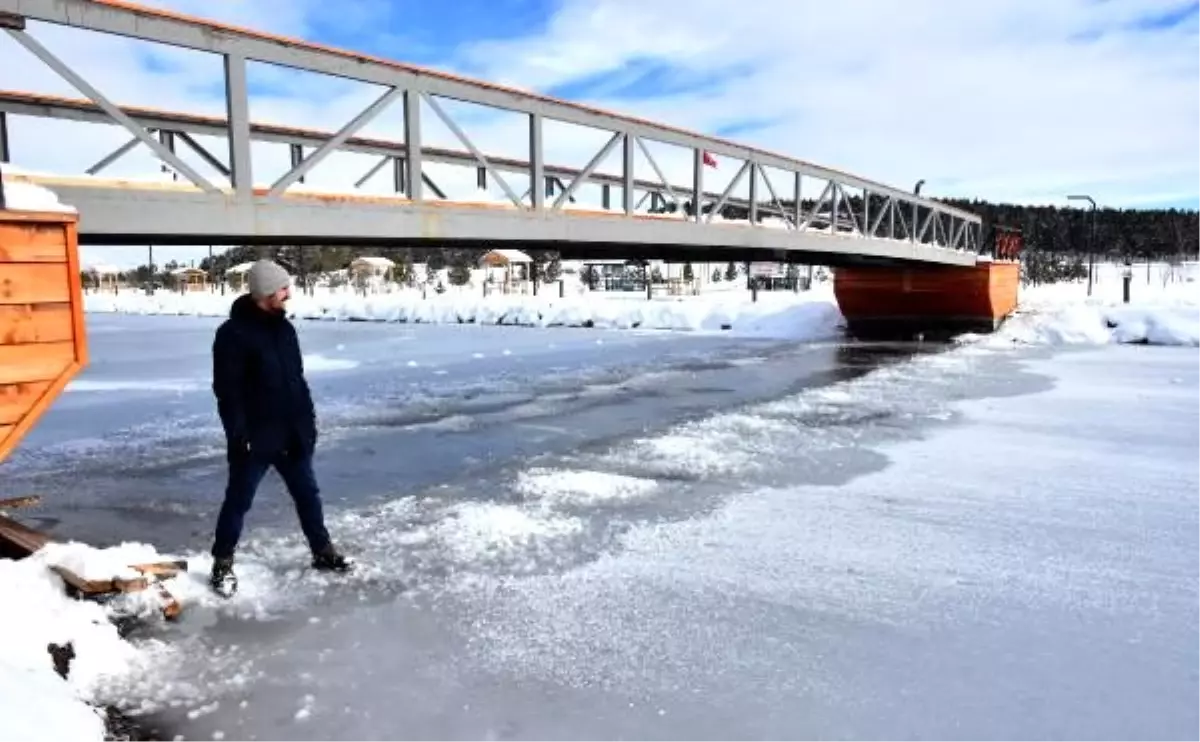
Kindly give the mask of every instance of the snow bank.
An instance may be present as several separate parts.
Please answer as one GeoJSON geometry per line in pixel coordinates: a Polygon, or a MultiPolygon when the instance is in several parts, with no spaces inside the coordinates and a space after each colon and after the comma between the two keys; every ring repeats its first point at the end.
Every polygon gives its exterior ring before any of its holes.
{"type": "Polygon", "coordinates": [[[62,580],[49,567],[62,564],[86,579],[104,579],[128,573],[128,564],[163,559],[151,547],[141,544],[125,544],[109,549],[96,549],[79,543],[52,544],[22,561],[0,560],[0,592],[8,597],[0,616],[0,739],[39,739],[103,740],[106,733],[104,712],[90,704],[101,704],[106,686],[121,676],[137,672],[144,658],[143,650],[120,638],[104,607],[92,602],[67,598],[62,580]],[[65,646],[70,643],[75,654],[65,680],[54,671],[48,644],[65,646]]]}
{"type": "Polygon", "coordinates": [[[1036,345],[1098,345],[1112,343],[1194,346],[1200,345],[1200,298],[1195,282],[1183,282],[1167,286],[1135,286],[1130,305],[1122,302],[1119,284],[1095,288],[1092,297],[1087,297],[1085,284],[1069,283],[1023,288],[1019,311],[990,339],[990,343],[1018,343],[1036,345]]]}
{"type": "MultiPolygon", "coordinates": [[[[843,320],[829,287],[800,294],[762,292],[754,303],[748,294],[688,297],[673,299],[637,300],[593,294],[579,297],[533,296],[484,297],[460,294],[423,297],[415,292],[361,296],[348,293],[319,292],[313,296],[295,295],[289,309],[296,318],[314,320],[400,322],[436,324],[468,323],[549,327],[556,326],[717,332],[726,330],[738,335],[800,339],[816,339],[836,336],[843,320]]],[[[84,298],[87,312],[154,315],[227,316],[235,294],[159,292],[152,296],[129,292],[118,294],[89,294],[84,298]]]]}
{"type": "Polygon", "coordinates": [[[11,166],[3,165],[4,174],[3,185],[6,208],[12,210],[61,212],[62,213],[76,213],[76,208],[61,203],[55,193],[39,185],[9,178],[11,166]]]}

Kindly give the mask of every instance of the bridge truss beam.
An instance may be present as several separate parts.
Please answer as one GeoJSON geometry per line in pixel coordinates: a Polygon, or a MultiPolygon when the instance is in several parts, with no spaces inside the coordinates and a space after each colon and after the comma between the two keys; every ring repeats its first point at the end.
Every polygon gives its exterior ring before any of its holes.
{"type": "Polygon", "coordinates": [[[215,236],[289,239],[315,234],[336,238],[330,227],[336,223],[357,234],[368,223],[374,231],[345,237],[538,242],[580,242],[759,248],[781,252],[842,253],[954,264],[970,263],[980,248],[979,216],[866,179],[724,140],[491,84],[110,0],[0,0],[0,13],[10,14],[1,28],[90,100],[79,101],[16,93],[0,94],[0,118],[6,113],[117,123],[135,138],[87,171],[93,175],[140,143],[193,186],[189,191],[131,193],[77,181],[59,181],[53,188],[80,208],[83,241],[106,241],[139,233],[160,238],[211,240],[215,236]],[[223,58],[226,119],[120,107],[34,38],[26,19],[218,54],[223,58]],[[245,70],[248,59],[383,86],[385,93],[335,133],[251,123],[245,70]],[[383,159],[360,183],[390,161],[402,200],[314,205],[289,189],[335,150],[377,154],[383,159]],[[489,157],[468,137],[438,101],[462,101],[526,115],[529,127],[528,160],[489,157]],[[424,169],[426,161],[477,167],[481,178],[493,177],[513,206],[454,213],[424,169]],[[542,130],[547,119],[609,131],[605,147],[581,170],[546,163],[542,130]],[[294,155],[291,168],[266,189],[255,187],[250,143],[254,139],[288,144],[294,155]],[[623,189],[620,212],[583,217],[564,208],[584,182],[623,189]],[[691,150],[691,184],[672,184],[645,144],[651,140],[691,150]],[[355,133],[386,108],[403,103],[405,140],[397,142],[356,137],[355,133]],[[705,166],[713,154],[745,162],[740,174],[722,194],[704,189],[705,166]],[[466,151],[427,147],[422,140],[421,100],[455,135],[466,151]],[[229,180],[226,187],[214,184],[182,161],[174,151],[175,135],[229,180]],[[634,194],[638,189],[670,203],[678,215],[658,222],[637,214],[634,194]],[[778,169],[793,176],[792,204],[786,206],[764,168],[778,169]],[[710,222],[722,207],[736,205],[748,211],[743,229],[710,222]],[[197,144],[189,135],[223,136],[228,144],[227,164],[197,144]],[[599,163],[619,145],[624,155],[621,175],[595,172],[599,163]],[[635,148],[642,151],[659,180],[636,180],[633,167],[635,148]],[[506,172],[527,175],[532,187],[520,198],[503,177],[506,172]],[[806,177],[826,183],[818,198],[805,200],[802,191],[806,177]],[[539,185],[549,179],[567,184],[551,204],[539,185]],[[750,199],[732,199],[732,188],[748,173],[750,199]],[[152,129],[169,134],[170,146],[154,138],[152,129]],[[764,203],[758,197],[760,179],[771,197],[764,203]],[[428,199],[425,186],[444,200],[428,199]],[[860,190],[863,196],[851,198],[846,189],[860,190]],[[150,200],[168,212],[146,208],[150,200]],[[136,207],[121,207],[119,195],[136,207]]]}

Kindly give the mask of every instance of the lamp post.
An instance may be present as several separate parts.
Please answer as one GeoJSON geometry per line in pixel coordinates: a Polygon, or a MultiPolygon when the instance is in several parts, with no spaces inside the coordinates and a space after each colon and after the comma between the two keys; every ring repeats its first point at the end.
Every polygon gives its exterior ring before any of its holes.
{"type": "Polygon", "coordinates": [[[1088,288],[1087,293],[1089,297],[1092,295],[1093,277],[1094,271],[1094,250],[1096,219],[1096,203],[1093,198],[1088,195],[1067,195],[1068,200],[1085,200],[1089,202],[1091,207],[1090,209],[1091,213],[1088,243],[1088,288]]]}

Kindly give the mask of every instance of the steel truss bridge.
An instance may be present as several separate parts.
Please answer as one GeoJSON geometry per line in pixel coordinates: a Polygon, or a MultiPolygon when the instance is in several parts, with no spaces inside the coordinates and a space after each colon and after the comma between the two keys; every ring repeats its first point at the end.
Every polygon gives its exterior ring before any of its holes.
{"type": "Polygon", "coordinates": [[[979,216],[866,179],[729,141],[493,84],[112,0],[0,0],[0,28],[42,63],[86,97],[71,99],[14,91],[0,92],[0,164],[13,158],[7,133],[8,116],[29,116],[122,126],[130,140],[78,175],[8,173],[7,181],[25,180],[47,187],[80,212],[79,237],[83,244],[326,244],[395,246],[516,245],[556,249],[566,258],[659,258],[696,261],[767,260],[841,265],[865,263],[973,265],[982,248],[979,216]],[[114,102],[38,40],[36,23],[42,22],[221,55],[226,116],[212,117],[124,106],[114,102]],[[319,73],[384,87],[384,93],[335,132],[250,121],[247,61],[319,73]],[[441,103],[458,100],[523,115],[528,123],[528,155],[524,160],[489,155],[476,146],[441,103]],[[325,192],[293,187],[336,150],[379,157],[355,188],[388,166],[394,193],[325,192]],[[607,131],[608,141],[582,169],[546,162],[543,135],[546,121],[558,121],[607,131]],[[509,199],[503,204],[451,200],[432,178],[425,163],[444,163],[475,169],[481,187],[490,178],[509,199]],[[103,177],[101,171],[140,144],[148,148],[180,180],[159,182],[103,177]],[[251,141],[278,143],[290,148],[291,168],[271,184],[255,184],[251,141]],[[690,183],[670,182],[646,142],[672,145],[690,152],[690,183]],[[402,107],[403,141],[361,137],[361,130],[392,106],[402,107]],[[462,149],[431,147],[423,141],[422,101],[454,136],[462,149]],[[743,163],[722,193],[705,189],[706,162],[711,155],[743,163]],[[221,176],[216,183],[180,158],[177,148],[182,143],[221,176]],[[601,187],[601,206],[584,209],[574,200],[585,183],[601,187]],[[201,145],[195,136],[220,137],[228,144],[224,159],[201,145]],[[657,179],[635,178],[636,151],[645,157],[657,179]],[[619,173],[605,173],[598,167],[617,150],[623,159],[619,173]],[[787,193],[768,175],[769,168],[791,181],[787,193]],[[748,198],[735,197],[732,192],[748,176],[748,198]],[[531,185],[521,195],[505,175],[531,185]]]}

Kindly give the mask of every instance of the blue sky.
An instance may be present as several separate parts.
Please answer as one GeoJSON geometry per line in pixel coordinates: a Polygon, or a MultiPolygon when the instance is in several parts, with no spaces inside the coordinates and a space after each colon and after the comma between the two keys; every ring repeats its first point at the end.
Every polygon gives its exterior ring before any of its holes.
{"type": "MultiPolygon", "coordinates": [[[[926,195],[1065,205],[1065,194],[1081,191],[1112,207],[1200,207],[1200,3],[1171,0],[1016,0],[976,4],[945,0],[896,0],[892,13],[881,0],[750,0],[731,9],[726,0],[696,0],[688,6],[643,0],[354,0],[142,0],[191,14],[499,82],[738,140],[907,189],[924,178],[926,195]]],[[[103,42],[57,31],[46,42],[119,102],[217,114],[222,108],[219,62],[211,56],[165,50],[110,37],[103,42]]],[[[252,70],[252,117],[335,130],[378,93],[336,81],[257,65],[252,70]]],[[[54,136],[40,127],[13,131],[23,167],[78,173],[124,139],[117,130],[93,137],[54,136]]],[[[0,87],[77,96],[53,75],[32,69],[24,51],[0,37],[0,87]]],[[[512,155],[525,143],[518,126],[479,114],[462,124],[489,152],[512,155]]],[[[569,166],[583,164],[606,137],[567,132],[556,139],[547,134],[547,149],[569,166]]],[[[354,181],[362,166],[331,161],[312,176],[354,181]]],[[[684,181],[688,159],[663,156],[664,167],[684,181]]],[[[714,188],[737,169],[734,163],[711,174],[714,188]]],[[[392,132],[400,118],[392,111],[378,125],[392,132]]],[[[129,167],[155,168],[144,156],[129,167]]],[[[473,174],[467,173],[462,187],[474,188],[473,174]]]]}

